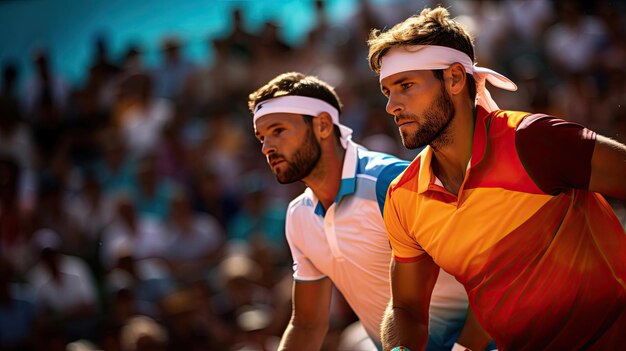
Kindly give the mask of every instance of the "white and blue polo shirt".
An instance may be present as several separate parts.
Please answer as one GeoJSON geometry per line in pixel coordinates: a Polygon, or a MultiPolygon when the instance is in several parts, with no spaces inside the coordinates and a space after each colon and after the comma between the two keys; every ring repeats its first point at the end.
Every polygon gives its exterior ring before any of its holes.
{"type": "MultiPolygon", "coordinates": [[[[382,216],[382,212],[388,187],[391,181],[408,166],[408,162],[386,154],[370,151],[350,141],[347,146],[343,165],[341,185],[334,203],[326,211],[309,187],[289,204],[286,221],[286,234],[294,262],[294,280],[299,281],[314,281],[328,277],[341,292],[373,340],[380,345],[380,326],[384,312],[390,298],[389,268],[392,255],[382,216]]],[[[462,285],[444,271],[440,272],[431,301],[430,337],[428,350],[450,349],[463,326],[467,309],[467,295],[462,285]]]]}

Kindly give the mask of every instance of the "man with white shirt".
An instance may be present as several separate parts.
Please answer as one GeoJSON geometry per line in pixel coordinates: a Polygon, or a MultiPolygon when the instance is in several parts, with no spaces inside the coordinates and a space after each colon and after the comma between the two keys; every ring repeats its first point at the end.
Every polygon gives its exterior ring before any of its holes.
{"type": "MultiPolygon", "coordinates": [[[[380,348],[380,326],[383,314],[390,297],[389,274],[391,251],[381,214],[389,184],[409,163],[387,154],[370,151],[351,141],[351,129],[339,123],[340,101],[333,88],[321,80],[295,72],[289,72],[278,76],[249,96],[249,107],[252,112],[256,136],[262,144],[262,151],[278,181],[283,184],[301,181],[307,185],[307,189],[289,204],[286,222],[286,234],[294,262],[293,310],[290,322],[281,340],[280,350],[317,350],[321,347],[328,325],[331,290],[333,283],[350,305],[372,340],[371,348],[380,348]]],[[[465,290],[450,276],[441,271],[431,305],[431,327],[429,339],[429,350],[451,350],[465,322],[468,305],[465,290]]],[[[471,336],[467,341],[480,343],[465,346],[481,349],[489,340],[475,324],[468,323],[463,336],[471,336]]]]}

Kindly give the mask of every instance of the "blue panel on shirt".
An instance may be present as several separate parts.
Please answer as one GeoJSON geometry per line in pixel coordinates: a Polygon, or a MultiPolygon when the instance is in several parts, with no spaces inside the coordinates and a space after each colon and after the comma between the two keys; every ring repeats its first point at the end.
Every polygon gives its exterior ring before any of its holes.
{"type": "Polygon", "coordinates": [[[388,187],[393,180],[402,172],[403,172],[410,163],[409,161],[402,160],[393,156],[377,152],[371,151],[359,150],[359,167],[357,171],[358,173],[370,175],[376,178],[376,195],[378,204],[382,215],[388,187]]]}

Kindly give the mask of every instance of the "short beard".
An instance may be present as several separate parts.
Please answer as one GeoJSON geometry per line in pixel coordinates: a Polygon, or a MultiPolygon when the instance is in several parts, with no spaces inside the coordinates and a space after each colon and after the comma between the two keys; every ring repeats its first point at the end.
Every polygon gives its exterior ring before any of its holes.
{"type": "MultiPolygon", "coordinates": [[[[455,112],[455,107],[449,95],[445,90],[442,83],[440,95],[430,105],[423,114],[423,123],[420,124],[418,130],[411,134],[401,132],[401,137],[403,145],[409,149],[414,149],[423,147],[427,145],[431,145],[437,149],[450,144],[452,140],[449,129],[450,124],[454,118],[455,112]]],[[[409,116],[418,123],[417,115],[404,115],[404,117],[409,116]]]]}
{"type": "Polygon", "coordinates": [[[275,173],[277,181],[281,184],[289,184],[303,179],[311,173],[321,158],[321,147],[319,143],[316,139],[312,129],[308,127],[308,133],[301,147],[295,151],[292,161],[286,160],[287,168],[284,172],[275,173]]]}

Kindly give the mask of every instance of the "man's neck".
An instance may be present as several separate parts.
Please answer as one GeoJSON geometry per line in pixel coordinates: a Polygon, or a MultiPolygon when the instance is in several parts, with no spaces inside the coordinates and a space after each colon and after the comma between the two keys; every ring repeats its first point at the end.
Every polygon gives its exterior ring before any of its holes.
{"type": "Polygon", "coordinates": [[[346,150],[340,145],[334,143],[325,147],[322,144],[322,155],[317,165],[310,175],[302,181],[310,188],[321,203],[326,211],[334,202],[340,188],[343,166],[346,150]]]}
{"type": "Polygon", "coordinates": [[[433,158],[431,162],[431,166],[434,173],[443,184],[444,188],[453,194],[457,195],[464,181],[468,164],[471,158],[474,127],[474,110],[463,110],[455,114],[455,118],[450,127],[450,142],[445,145],[439,145],[434,141],[431,146],[434,152],[433,158]]]}

